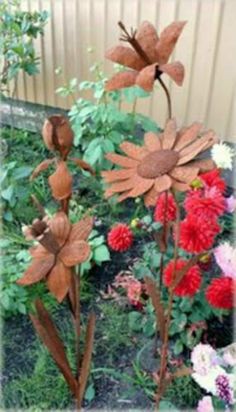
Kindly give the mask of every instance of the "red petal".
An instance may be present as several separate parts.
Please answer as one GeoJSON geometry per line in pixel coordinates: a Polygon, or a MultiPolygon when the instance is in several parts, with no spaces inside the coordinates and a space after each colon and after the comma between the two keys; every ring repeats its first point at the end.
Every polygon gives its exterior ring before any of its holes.
{"type": "Polygon", "coordinates": [[[64,265],[68,267],[71,267],[83,262],[84,262],[89,258],[90,252],[90,247],[88,243],[82,240],[80,241],[76,241],[69,243],[68,243],[63,247],[58,256],[61,261],[63,261],[64,265]]]}
{"type": "Polygon", "coordinates": [[[48,254],[48,256],[40,259],[41,258],[35,258],[32,263],[21,278],[17,280],[17,284],[24,285],[30,285],[38,282],[44,278],[45,278],[48,273],[53,267],[55,262],[55,258],[54,255],[48,254]]]}
{"type": "Polygon", "coordinates": [[[106,58],[114,62],[138,71],[142,69],[146,64],[134,50],[129,47],[121,46],[123,45],[118,45],[108,50],[105,55],[106,58]]]}
{"type": "Polygon", "coordinates": [[[51,293],[55,296],[59,303],[60,302],[65,298],[65,297],[68,292],[71,282],[71,269],[67,267],[58,259],[56,264],[52,270],[47,278],[47,285],[51,293]]]}
{"type": "Polygon", "coordinates": [[[158,63],[161,64],[166,64],[173,50],[186,22],[185,21],[181,22],[182,21],[178,22],[174,22],[165,28],[162,32],[160,36],[160,39],[157,44],[156,49],[158,57],[158,63]]]}
{"type": "Polygon", "coordinates": [[[181,86],[183,83],[185,71],[184,67],[179,61],[172,63],[159,66],[159,70],[165,73],[170,76],[173,81],[178,85],[181,86]]]}
{"type": "Polygon", "coordinates": [[[137,71],[123,71],[125,72],[121,72],[117,73],[110,79],[106,82],[106,86],[105,87],[106,91],[111,91],[123,88],[125,88],[133,86],[135,83],[138,73],[137,71]]]}

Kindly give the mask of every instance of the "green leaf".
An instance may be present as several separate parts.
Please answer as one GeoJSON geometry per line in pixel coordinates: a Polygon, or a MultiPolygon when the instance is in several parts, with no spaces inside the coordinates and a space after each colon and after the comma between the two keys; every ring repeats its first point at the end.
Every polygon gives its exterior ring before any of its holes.
{"type": "Polygon", "coordinates": [[[3,291],[1,298],[1,302],[4,308],[7,310],[10,308],[10,299],[8,294],[5,294],[7,293],[3,291]]]}
{"type": "Polygon", "coordinates": [[[15,186],[11,185],[9,186],[4,190],[2,190],[1,194],[2,198],[8,201],[8,203],[11,199],[14,193],[14,187],[15,186]]]}
{"type": "Polygon", "coordinates": [[[133,311],[128,314],[128,320],[129,328],[134,331],[136,332],[140,332],[142,329],[142,316],[139,312],[133,311]]]}
{"type": "Polygon", "coordinates": [[[145,323],[143,327],[143,331],[144,335],[148,337],[149,338],[153,336],[154,336],[155,332],[155,321],[151,320],[153,319],[148,319],[145,323]]]}
{"type": "Polygon", "coordinates": [[[95,389],[93,383],[92,383],[87,387],[84,397],[86,401],[91,402],[95,397],[95,389]]]}
{"type": "Polygon", "coordinates": [[[31,173],[33,169],[34,168],[27,166],[23,166],[21,167],[20,167],[14,170],[13,175],[12,173],[13,178],[17,180],[23,178],[28,177],[31,173]]]}
{"type": "Polygon", "coordinates": [[[175,343],[174,348],[173,350],[175,355],[178,355],[182,353],[184,348],[183,346],[183,342],[182,344],[181,340],[177,340],[175,343]]]}
{"type": "Polygon", "coordinates": [[[103,245],[99,245],[101,246],[96,247],[93,252],[93,259],[98,262],[110,261],[110,253],[107,247],[108,246],[103,245]]]}

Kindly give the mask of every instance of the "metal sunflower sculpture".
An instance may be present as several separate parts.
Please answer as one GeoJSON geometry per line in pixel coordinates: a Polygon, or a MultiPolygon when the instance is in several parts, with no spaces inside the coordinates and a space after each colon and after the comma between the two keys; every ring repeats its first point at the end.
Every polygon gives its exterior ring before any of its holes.
{"type": "Polygon", "coordinates": [[[115,164],[121,166],[123,169],[108,171],[103,171],[102,175],[106,183],[111,184],[105,193],[105,197],[108,198],[115,194],[119,194],[118,201],[120,202],[127,198],[133,198],[144,195],[144,201],[146,206],[155,206],[159,194],[172,188],[182,192],[188,190],[191,182],[198,176],[199,172],[210,170],[214,167],[214,163],[210,159],[204,160],[194,160],[199,154],[215,144],[218,140],[214,132],[210,130],[198,136],[201,128],[201,124],[195,123],[188,127],[177,132],[176,122],[174,118],[167,121],[163,134],[157,135],[151,132],[145,134],[143,146],[139,146],[127,141],[124,142],[119,146],[126,156],[114,153],[107,153],[106,158],[115,164]]]}

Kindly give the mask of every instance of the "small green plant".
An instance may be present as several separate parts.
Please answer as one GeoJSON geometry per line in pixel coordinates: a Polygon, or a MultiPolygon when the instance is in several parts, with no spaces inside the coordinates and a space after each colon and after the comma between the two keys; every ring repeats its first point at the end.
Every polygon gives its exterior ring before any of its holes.
{"type": "Polygon", "coordinates": [[[72,79],[69,84],[57,89],[57,93],[64,97],[72,96],[74,103],[69,113],[70,120],[75,134],[74,145],[80,149],[84,160],[90,164],[97,170],[110,168],[109,162],[105,158],[106,153],[112,152],[117,150],[119,145],[123,140],[128,138],[132,140],[138,139],[138,134],[143,131],[159,131],[158,126],[150,119],[140,114],[136,113],[136,102],[138,98],[146,98],[149,94],[137,86],[120,91],[108,92],[105,89],[106,78],[100,68],[100,64],[95,64],[91,69],[95,77],[95,81],[83,81],[79,85],[76,78],[72,79]],[[77,94],[84,91],[92,93],[92,99],[82,98],[76,99],[77,94]],[[132,105],[131,113],[127,113],[121,109],[123,101],[132,105]]]}
{"type": "Polygon", "coordinates": [[[29,75],[34,75],[39,72],[38,67],[40,58],[36,54],[33,41],[39,35],[43,35],[43,30],[48,18],[48,11],[37,12],[21,11],[20,8],[20,0],[13,0],[9,1],[3,0],[0,5],[0,15],[1,13],[0,26],[2,58],[1,70],[0,75],[1,93],[6,93],[9,97],[11,93],[10,87],[12,82],[14,83],[12,94],[12,97],[14,97],[18,76],[21,70],[29,75]]]}

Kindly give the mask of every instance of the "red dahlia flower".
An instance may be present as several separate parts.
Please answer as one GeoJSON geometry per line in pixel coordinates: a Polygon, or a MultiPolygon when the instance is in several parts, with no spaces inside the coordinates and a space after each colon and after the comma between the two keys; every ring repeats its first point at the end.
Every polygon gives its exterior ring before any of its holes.
{"type": "Polygon", "coordinates": [[[166,203],[166,194],[162,193],[159,197],[157,201],[154,213],[154,221],[164,223],[164,221],[168,222],[170,221],[174,221],[176,218],[176,203],[174,197],[171,193],[168,193],[167,198],[167,206],[166,203]]]}
{"type": "Polygon", "coordinates": [[[190,214],[192,214],[201,218],[212,219],[216,219],[224,213],[226,208],[226,204],[225,199],[221,192],[215,187],[210,187],[212,188],[208,188],[196,190],[191,190],[186,197],[184,204],[185,210],[190,214]]]}
{"type": "Polygon", "coordinates": [[[215,219],[210,219],[202,218],[198,216],[191,214],[186,217],[180,224],[180,235],[179,244],[181,248],[190,253],[200,253],[205,251],[211,248],[213,244],[215,237],[220,231],[220,227],[215,219]]]}
{"type": "MultiPolygon", "coordinates": [[[[197,293],[200,288],[201,282],[201,273],[199,268],[197,265],[193,265],[187,272],[182,279],[175,288],[174,291],[175,295],[182,297],[192,297],[197,293]]],[[[169,287],[172,283],[174,272],[175,263],[173,259],[167,265],[164,270],[164,282],[165,286],[169,287]]],[[[176,263],[176,269],[177,271],[183,268],[188,262],[182,259],[178,259],[176,263]]]]}
{"type": "Polygon", "coordinates": [[[220,277],[222,278],[217,278],[213,279],[211,283],[208,287],[206,291],[206,298],[209,304],[216,308],[223,309],[232,309],[234,306],[234,295],[236,291],[236,281],[229,277],[220,277]]]}
{"type": "Polygon", "coordinates": [[[133,234],[129,227],[125,224],[119,223],[112,228],[108,234],[108,244],[110,248],[116,251],[122,252],[128,250],[132,244],[133,242],[133,234]]]}
{"type": "Polygon", "coordinates": [[[223,194],[226,188],[226,184],[224,180],[224,179],[221,178],[219,169],[216,169],[216,168],[208,172],[201,174],[199,177],[202,181],[207,187],[215,187],[223,194]]]}

